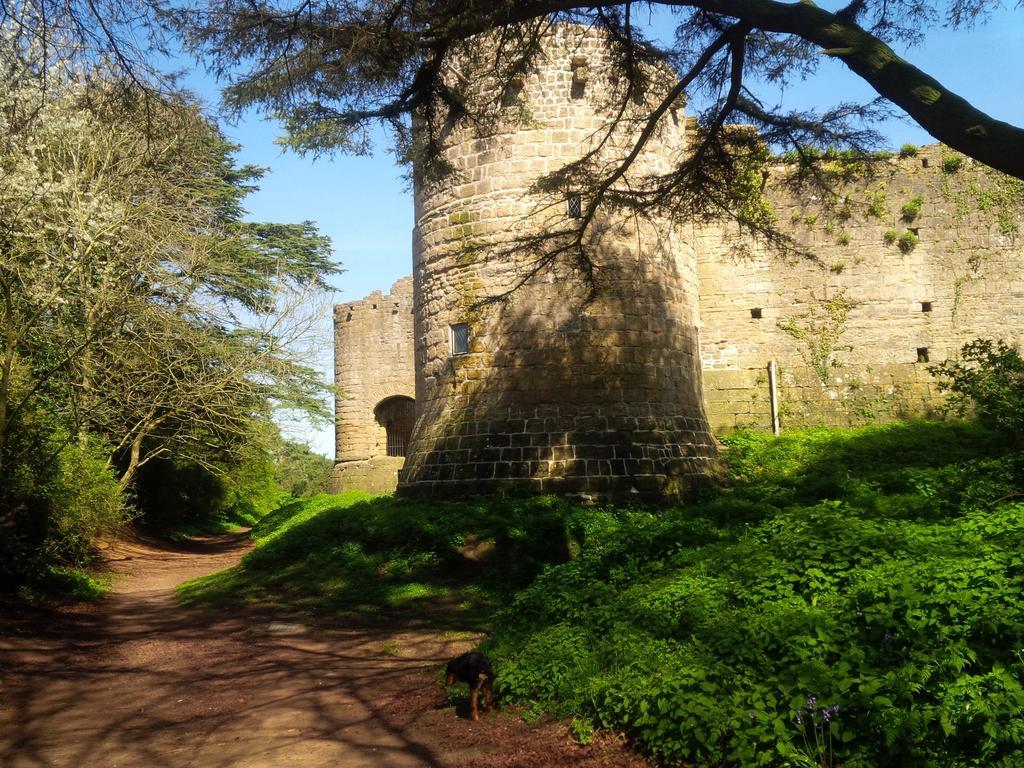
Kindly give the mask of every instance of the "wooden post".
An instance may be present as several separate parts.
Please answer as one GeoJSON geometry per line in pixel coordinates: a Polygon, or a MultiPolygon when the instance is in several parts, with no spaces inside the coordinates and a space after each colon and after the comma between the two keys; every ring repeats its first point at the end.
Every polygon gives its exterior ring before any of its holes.
{"type": "Polygon", "coordinates": [[[779,435],[780,431],[779,410],[777,384],[777,363],[773,358],[768,364],[768,377],[770,400],[770,405],[773,435],[779,435]]]}

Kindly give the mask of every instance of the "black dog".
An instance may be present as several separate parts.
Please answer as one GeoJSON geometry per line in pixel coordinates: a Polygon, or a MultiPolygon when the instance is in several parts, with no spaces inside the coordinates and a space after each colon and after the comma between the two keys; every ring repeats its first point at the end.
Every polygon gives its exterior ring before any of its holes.
{"type": "Polygon", "coordinates": [[[471,717],[473,721],[479,720],[478,707],[478,697],[482,690],[484,694],[484,712],[488,711],[493,706],[493,682],[495,678],[491,664],[487,657],[480,653],[472,652],[461,655],[448,663],[446,669],[446,685],[451,686],[459,682],[465,682],[470,688],[471,717]]]}

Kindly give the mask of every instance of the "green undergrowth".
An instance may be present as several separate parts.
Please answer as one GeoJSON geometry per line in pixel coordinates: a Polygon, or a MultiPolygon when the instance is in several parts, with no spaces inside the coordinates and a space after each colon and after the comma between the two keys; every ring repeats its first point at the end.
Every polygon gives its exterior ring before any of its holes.
{"type": "Polygon", "coordinates": [[[496,663],[500,698],[530,716],[548,713],[572,719],[572,731],[586,740],[595,726],[620,730],[666,766],[925,766],[940,768],[1021,765],[1024,715],[1024,459],[1006,440],[973,424],[921,422],[847,430],[815,429],[773,437],[742,432],[727,438],[728,479],[716,497],[681,508],[583,507],[557,499],[493,499],[463,503],[411,502],[352,494],[297,501],[264,518],[254,529],[258,545],[239,568],[185,584],[181,595],[192,603],[259,602],[331,615],[408,617],[490,630],[483,648],[496,663]]]}
{"type": "MultiPolygon", "coordinates": [[[[14,596],[17,606],[55,606],[72,602],[89,602],[97,600],[109,592],[111,585],[110,575],[95,573],[84,567],[49,565],[40,570],[31,582],[19,586],[14,596]]],[[[3,596],[0,596],[0,611],[3,607],[3,596]]]]}
{"type": "Polygon", "coordinates": [[[810,430],[779,438],[741,433],[729,439],[730,485],[710,503],[658,513],[609,509],[592,514],[578,558],[547,570],[497,616],[485,648],[496,659],[504,701],[625,731],[665,764],[712,766],[1018,766],[1024,737],[1024,582],[1024,458],[1004,450],[998,438],[971,425],[918,423],[849,430],[810,430]]]}
{"type": "Polygon", "coordinates": [[[183,601],[190,604],[244,603],[304,610],[322,616],[344,615],[366,620],[399,616],[404,620],[462,627],[481,627],[496,607],[507,603],[516,590],[526,586],[547,564],[568,561],[571,551],[565,528],[584,511],[564,501],[548,498],[492,500],[447,503],[408,501],[354,492],[337,495],[321,495],[288,503],[261,519],[252,529],[257,547],[235,568],[185,583],[178,590],[183,601]]]}

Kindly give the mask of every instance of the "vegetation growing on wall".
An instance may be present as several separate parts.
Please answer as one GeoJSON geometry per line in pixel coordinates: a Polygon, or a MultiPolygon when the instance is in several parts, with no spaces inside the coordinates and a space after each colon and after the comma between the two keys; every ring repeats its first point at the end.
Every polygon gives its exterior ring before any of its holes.
{"type": "Polygon", "coordinates": [[[813,301],[806,312],[792,319],[778,323],[778,328],[803,344],[800,351],[808,365],[812,367],[823,384],[828,384],[829,371],[836,363],[832,356],[845,329],[848,315],[858,304],[847,298],[844,290],[832,298],[813,301]]]}
{"type": "Polygon", "coordinates": [[[994,215],[998,230],[1004,235],[1013,236],[1019,233],[1021,219],[1024,215],[1024,180],[1004,176],[1000,174],[988,173],[987,185],[981,186],[974,182],[968,189],[976,198],[979,210],[994,215]]]}

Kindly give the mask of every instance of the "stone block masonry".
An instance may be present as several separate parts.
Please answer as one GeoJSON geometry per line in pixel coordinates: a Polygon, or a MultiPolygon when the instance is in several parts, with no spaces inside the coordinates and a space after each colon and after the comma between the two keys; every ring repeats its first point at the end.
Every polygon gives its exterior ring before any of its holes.
{"type": "Polygon", "coordinates": [[[717,434],[743,425],[766,429],[771,425],[766,367],[772,358],[780,365],[779,396],[782,428],[818,424],[847,425],[942,414],[944,399],[927,367],[955,356],[966,342],[982,337],[1024,345],[1024,250],[1021,245],[1022,207],[1021,185],[967,159],[947,163],[953,153],[939,144],[921,148],[916,156],[875,160],[856,179],[840,184],[833,200],[783,184],[791,169],[781,165],[773,171],[769,196],[780,227],[805,253],[784,255],[725,225],[702,229],[697,245],[701,326],[701,354],[708,419],[717,434]]]}
{"type": "MultiPolygon", "coordinates": [[[[414,252],[417,422],[398,490],[406,494],[453,495],[505,489],[585,493],[595,496],[662,498],[689,495],[705,482],[717,453],[702,410],[697,332],[696,260],[685,229],[664,218],[642,219],[603,205],[584,243],[593,267],[595,293],[572,258],[556,259],[534,274],[538,253],[574,237],[587,202],[572,190],[536,192],[536,180],[595,149],[595,162],[608,164],[634,143],[644,105],[633,105],[608,142],[601,144],[622,96],[606,40],[594,31],[569,25],[555,27],[544,41],[543,65],[526,75],[496,132],[479,136],[471,126],[454,126],[443,155],[457,171],[445,185],[417,186],[414,252]]],[[[643,150],[631,174],[667,170],[685,147],[686,122],[676,115],[643,150]]],[[[665,93],[675,83],[673,73],[664,71],[665,93]]],[[[665,94],[651,92],[644,97],[657,104],[665,94]]]]}
{"type": "Polygon", "coordinates": [[[410,412],[414,395],[413,310],[412,277],[405,277],[396,282],[388,294],[375,292],[361,300],[338,305],[334,307],[336,406],[336,462],[330,485],[332,492],[353,489],[386,492],[394,490],[408,438],[402,445],[403,407],[410,412]]]}
{"type": "MultiPolygon", "coordinates": [[[[511,490],[618,498],[677,498],[694,494],[713,474],[717,454],[713,435],[740,427],[771,428],[767,364],[776,360],[782,429],[811,424],[849,425],[942,413],[943,399],[927,367],[955,355],[964,343],[980,337],[1024,344],[1024,255],[1021,248],[1022,186],[936,145],[922,148],[915,157],[873,158],[840,175],[831,194],[792,184],[792,167],[779,163],[766,178],[768,204],[794,247],[784,252],[729,224],[631,218],[603,205],[585,243],[593,267],[591,284],[572,259],[555,259],[536,272],[537,235],[570,236],[584,200],[573,190],[537,192],[536,179],[582,156],[603,136],[616,88],[605,42],[597,33],[566,25],[550,31],[542,61],[507,100],[508,122],[480,137],[465,126],[454,125],[444,156],[458,171],[444,186],[417,187],[412,276],[396,283],[389,295],[376,294],[335,308],[338,439],[334,488],[394,489],[410,495],[453,495],[511,490]],[[416,422],[406,437],[414,396],[416,422]]],[[[685,150],[690,120],[673,114],[639,157],[636,173],[668,170],[685,150]]],[[[596,162],[610,162],[633,137],[615,131],[596,162]]]]}

